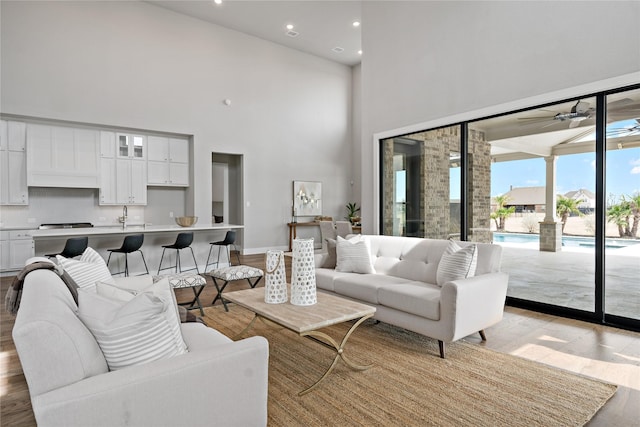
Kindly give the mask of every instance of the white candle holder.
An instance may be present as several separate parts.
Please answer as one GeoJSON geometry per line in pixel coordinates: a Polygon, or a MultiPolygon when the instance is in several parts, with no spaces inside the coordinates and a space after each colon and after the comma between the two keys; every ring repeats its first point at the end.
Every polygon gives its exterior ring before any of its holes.
{"type": "Polygon", "coordinates": [[[304,306],[317,304],[316,284],[314,254],[314,238],[309,239],[293,239],[293,257],[291,285],[291,304],[295,305],[304,306]]]}
{"type": "Polygon", "coordinates": [[[283,251],[267,250],[265,257],[266,270],[265,279],[265,303],[274,304],[278,304],[287,302],[287,289],[284,253],[283,251]]]}

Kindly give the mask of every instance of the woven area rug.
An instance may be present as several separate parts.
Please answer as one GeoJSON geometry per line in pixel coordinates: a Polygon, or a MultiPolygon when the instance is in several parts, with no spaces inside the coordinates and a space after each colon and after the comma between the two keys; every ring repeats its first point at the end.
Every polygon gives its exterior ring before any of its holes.
{"type": "MultiPolygon", "coordinates": [[[[340,361],[333,372],[313,391],[301,397],[297,394],[321,377],[334,358],[334,352],[313,341],[271,324],[256,322],[246,336],[259,335],[268,338],[270,349],[268,414],[270,426],[528,426],[583,426],[615,392],[616,386],[517,357],[485,349],[477,345],[460,341],[447,345],[447,359],[439,358],[437,341],[387,324],[365,321],[347,342],[346,353],[354,363],[375,365],[366,371],[353,371],[340,361]]],[[[254,314],[243,308],[231,304],[229,313],[218,307],[205,308],[205,323],[232,338],[248,324],[254,314]]],[[[341,338],[352,324],[347,323],[322,329],[336,339],[341,338]]]]}

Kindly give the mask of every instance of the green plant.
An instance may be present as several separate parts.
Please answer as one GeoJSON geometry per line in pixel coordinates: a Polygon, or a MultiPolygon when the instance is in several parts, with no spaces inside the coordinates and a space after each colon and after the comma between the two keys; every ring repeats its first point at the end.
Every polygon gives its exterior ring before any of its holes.
{"type": "Polygon", "coordinates": [[[515,212],[515,206],[505,207],[506,202],[509,200],[509,197],[505,195],[497,196],[494,199],[497,205],[496,211],[490,213],[490,218],[494,220],[498,231],[504,231],[506,219],[510,216],[515,212]]]}
{"type": "Polygon", "coordinates": [[[360,212],[360,209],[355,202],[349,202],[351,203],[347,203],[346,207],[347,211],[347,217],[344,218],[350,220],[352,220],[352,218],[356,217],[358,212],[360,212]]]}
{"type": "Polygon", "coordinates": [[[556,203],[556,215],[561,218],[562,228],[563,233],[567,222],[568,218],[572,213],[576,213],[580,216],[584,215],[579,211],[578,206],[579,202],[577,200],[558,195],[556,203]]]}

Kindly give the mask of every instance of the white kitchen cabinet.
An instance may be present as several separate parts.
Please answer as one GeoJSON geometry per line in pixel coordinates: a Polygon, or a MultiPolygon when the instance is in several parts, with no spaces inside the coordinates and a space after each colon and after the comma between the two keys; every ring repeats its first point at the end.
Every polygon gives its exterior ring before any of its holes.
{"type": "Polygon", "coordinates": [[[28,186],[82,188],[100,188],[100,170],[99,155],[100,145],[99,134],[97,130],[55,126],[29,123],[26,128],[27,152],[27,182],[28,186]]]}
{"type": "Polygon", "coordinates": [[[34,256],[34,241],[30,230],[13,230],[0,232],[0,241],[1,245],[0,250],[1,251],[0,258],[2,263],[0,267],[2,271],[20,270],[24,267],[26,260],[34,256]]]}
{"type": "Polygon", "coordinates": [[[2,120],[0,126],[0,205],[28,205],[28,196],[26,160],[26,124],[21,122],[8,121],[2,120]]]}
{"type": "Polygon", "coordinates": [[[115,175],[116,185],[116,204],[143,205],[147,205],[147,177],[146,162],[140,160],[122,159],[118,158],[116,161],[115,175]]]}
{"type": "Polygon", "coordinates": [[[117,136],[117,158],[124,158],[142,160],[146,160],[145,136],[141,135],[118,133],[117,136]]]}
{"type": "Polygon", "coordinates": [[[100,162],[100,188],[99,205],[147,205],[147,200],[146,188],[147,184],[147,168],[145,154],[145,136],[103,131],[100,134],[101,157],[100,162]]]}
{"type": "Polygon", "coordinates": [[[155,136],[149,136],[147,141],[148,143],[148,185],[167,186],[189,186],[189,143],[188,139],[163,137],[155,136]]]}

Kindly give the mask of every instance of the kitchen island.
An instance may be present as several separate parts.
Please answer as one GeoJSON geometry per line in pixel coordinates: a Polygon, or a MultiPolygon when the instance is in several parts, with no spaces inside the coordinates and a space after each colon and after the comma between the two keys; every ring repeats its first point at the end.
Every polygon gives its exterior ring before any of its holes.
{"type": "MultiPolygon", "coordinates": [[[[194,240],[191,246],[194,252],[198,265],[198,272],[203,273],[208,254],[211,247],[210,243],[223,240],[227,230],[235,229],[239,231],[237,235],[236,248],[241,249],[243,225],[220,223],[198,224],[188,227],[182,227],[174,224],[160,225],[131,224],[126,226],[96,226],[88,228],[72,228],[40,229],[32,230],[31,234],[35,244],[35,255],[40,256],[61,251],[67,238],[85,236],[89,237],[89,245],[107,260],[109,255],[108,249],[119,248],[122,244],[124,236],[134,234],[144,234],[144,243],[141,249],[144,254],[150,273],[156,275],[162,252],[162,246],[174,243],[178,233],[187,232],[194,232],[194,240]]],[[[143,261],[138,253],[131,253],[129,257],[129,270],[131,275],[145,273],[143,261]]],[[[112,272],[122,271],[124,267],[124,254],[113,254],[109,267],[112,272]]],[[[181,262],[183,270],[195,268],[190,252],[181,251],[181,262]]],[[[167,250],[163,267],[175,264],[175,250],[167,250]]],[[[226,252],[222,246],[223,253],[221,259],[221,264],[226,261],[226,252]]],[[[217,251],[220,247],[214,246],[212,256],[217,257],[217,251]]],[[[163,270],[166,274],[172,270],[163,270]]],[[[210,265],[209,270],[215,267],[210,265]]]]}

